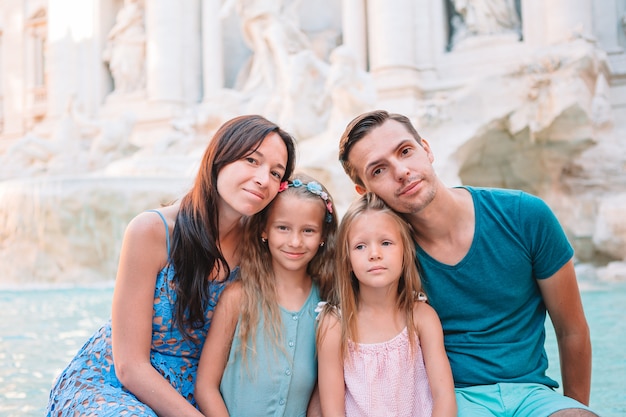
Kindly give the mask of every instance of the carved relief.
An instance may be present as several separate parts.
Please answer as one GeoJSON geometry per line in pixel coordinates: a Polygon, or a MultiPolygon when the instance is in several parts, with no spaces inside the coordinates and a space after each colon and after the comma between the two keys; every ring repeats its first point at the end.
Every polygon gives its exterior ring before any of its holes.
{"type": "Polygon", "coordinates": [[[450,37],[448,49],[453,50],[462,47],[474,38],[487,37],[508,36],[518,40],[522,37],[520,10],[520,0],[448,0],[448,6],[450,37]]]}

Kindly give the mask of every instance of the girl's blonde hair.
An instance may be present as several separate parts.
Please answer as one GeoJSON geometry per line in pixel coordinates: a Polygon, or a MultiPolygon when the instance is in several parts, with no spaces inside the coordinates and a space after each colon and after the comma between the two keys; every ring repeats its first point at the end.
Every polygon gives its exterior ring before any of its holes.
{"type": "MultiPolygon", "coordinates": [[[[324,242],[307,266],[307,272],[320,289],[320,294],[323,298],[331,285],[334,272],[335,236],[338,225],[336,210],[329,193],[325,187],[308,175],[296,174],[288,182],[281,184],[281,190],[275,199],[261,212],[247,219],[242,242],[242,256],[240,264],[239,278],[242,284],[243,296],[239,325],[241,353],[255,352],[256,331],[259,320],[259,309],[263,312],[265,323],[264,329],[269,339],[274,341],[275,345],[282,349],[282,326],[272,265],[272,257],[267,244],[262,242],[261,235],[266,226],[270,214],[276,200],[289,196],[293,196],[318,202],[325,209],[322,232],[322,242],[324,242]]],[[[248,355],[244,354],[243,359],[247,361],[248,355]]]]}
{"type": "MultiPolygon", "coordinates": [[[[333,312],[339,316],[342,330],[341,344],[344,357],[347,357],[348,347],[348,339],[358,344],[357,321],[357,315],[359,300],[360,284],[353,271],[351,263],[348,236],[355,220],[369,213],[378,212],[388,215],[396,224],[400,233],[403,250],[402,272],[398,287],[397,308],[406,314],[407,331],[409,335],[417,333],[413,317],[414,304],[417,300],[421,289],[421,282],[415,259],[415,246],[410,227],[405,220],[386,205],[379,197],[371,193],[367,193],[352,203],[343,217],[337,233],[336,264],[336,271],[334,285],[330,292],[329,301],[322,314],[327,314],[333,312]]],[[[318,333],[317,337],[318,345],[324,335],[318,333]]],[[[414,349],[414,338],[410,337],[411,350],[414,349]]]]}

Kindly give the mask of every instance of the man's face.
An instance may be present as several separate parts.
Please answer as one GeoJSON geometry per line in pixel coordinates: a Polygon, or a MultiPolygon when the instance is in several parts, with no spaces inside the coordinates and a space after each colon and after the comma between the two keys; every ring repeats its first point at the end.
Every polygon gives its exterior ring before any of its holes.
{"type": "Polygon", "coordinates": [[[433,156],[426,140],[420,145],[402,124],[394,120],[388,120],[380,126],[374,129],[353,145],[348,158],[365,185],[365,190],[357,186],[359,192],[369,191],[374,193],[384,200],[391,208],[400,213],[411,214],[419,212],[433,200],[438,182],[432,166],[433,156]]]}

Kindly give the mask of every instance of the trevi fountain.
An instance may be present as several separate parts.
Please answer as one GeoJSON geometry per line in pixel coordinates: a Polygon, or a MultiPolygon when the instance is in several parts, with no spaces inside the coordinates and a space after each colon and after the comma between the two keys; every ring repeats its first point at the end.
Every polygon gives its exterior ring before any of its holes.
{"type": "MultiPolygon", "coordinates": [[[[224,121],[241,114],[262,114],[288,130],[298,141],[298,168],[327,184],[342,213],[355,194],[337,159],[337,142],[348,121],[365,110],[383,109],[408,115],[433,148],[437,172],[447,185],[471,185],[522,189],[543,198],[555,212],[576,251],[576,261],[581,287],[610,283],[625,292],[626,271],[626,0],[0,0],[0,287],[14,295],[24,288],[47,288],[40,298],[61,288],[96,285],[114,280],[120,243],[127,222],[137,213],[178,199],[191,184],[199,159],[212,134],[224,121]]],[[[0,361],[10,362],[6,338],[0,334],[0,361]]],[[[624,392],[612,410],[626,411],[624,392]]],[[[621,354],[622,392],[626,367],[621,354]]],[[[44,387],[49,386],[52,373],[45,375],[44,387]]],[[[15,389],[5,399],[20,398],[15,389]]]]}

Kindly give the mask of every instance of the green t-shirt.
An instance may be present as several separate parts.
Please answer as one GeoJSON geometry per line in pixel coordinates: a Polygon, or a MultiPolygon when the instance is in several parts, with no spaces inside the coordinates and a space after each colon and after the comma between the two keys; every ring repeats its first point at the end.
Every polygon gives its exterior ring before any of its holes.
{"type": "Polygon", "coordinates": [[[417,257],[421,267],[422,281],[430,302],[440,317],[444,332],[445,345],[452,369],[456,387],[462,387],[507,382],[538,383],[554,387],[559,385],[545,374],[549,362],[544,348],[546,310],[536,280],[549,278],[573,257],[573,250],[551,209],[540,199],[522,191],[465,187],[471,194],[474,202],[476,223],[473,242],[467,254],[458,264],[452,266],[439,263],[417,246],[417,257]]]}

